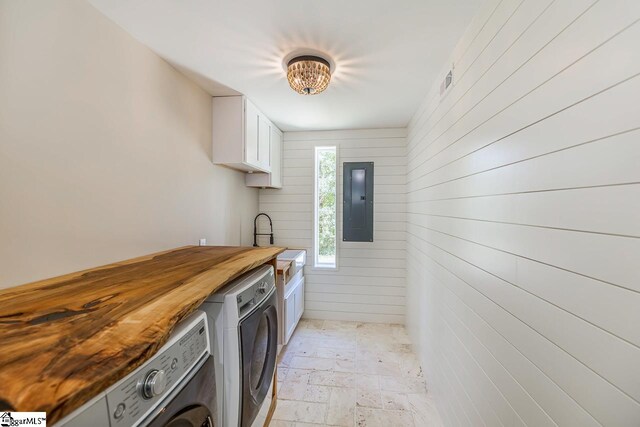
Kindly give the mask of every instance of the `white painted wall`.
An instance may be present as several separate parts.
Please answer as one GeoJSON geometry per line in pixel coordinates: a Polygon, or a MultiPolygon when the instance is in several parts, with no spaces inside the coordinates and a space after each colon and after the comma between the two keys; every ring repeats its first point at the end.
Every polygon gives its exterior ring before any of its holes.
{"type": "Polygon", "coordinates": [[[257,190],[244,187],[244,174],[211,164],[211,97],[83,0],[60,1],[1,1],[0,9],[0,288],[6,287],[188,244],[196,244],[202,236],[211,244],[251,244],[252,217],[258,212],[257,190]]]}
{"type": "Polygon", "coordinates": [[[455,66],[453,88],[441,99],[436,84],[409,124],[407,155],[407,251],[408,255],[407,324],[419,350],[433,392],[447,426],[637,426],[640,421],[640,231],[640,117],[637,104],[640,97],[640,2],[629,0],[490,0],[468,29],[450,59],[455,66]]]}
{"type": "MultiPolygon", "coordinates": [[[[405,217],[406,129],[382,129],[376,130],[301,132],[284,132],[284,149],[283,188],[279,190],[268,189],[260,190],[260,210],[272,216],[276,245],[308,249],[308,265],[305,269],[306,282],[305,317],[327,319],[398,323],[404,323],[405,301],[405,217]],[[338,159],[338,270],[313,269],[314,155],[316,146],[336,146],[338,159]],[[342,242],[342,162],[359,162],[374,161],[374,243],[342,242]]],[[[261,231],[265,232],[267,228],[262,220],[261,231]]],[[[262,240],[261,244],[267,244],[268,240],[262,240]]]]}

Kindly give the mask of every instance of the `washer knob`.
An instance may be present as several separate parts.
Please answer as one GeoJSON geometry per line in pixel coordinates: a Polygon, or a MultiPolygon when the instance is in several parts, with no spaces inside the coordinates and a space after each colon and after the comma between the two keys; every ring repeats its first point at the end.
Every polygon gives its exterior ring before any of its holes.
{"type": "Polygon", "coordinates": [[[166,376],[164,370],[156,370],[154,369],[148,373],[143,382],[141,390],[143,397],[147,399],[150,399],[161,394],[165,390],[166,386],[166,376]]]}
{"type": "Polygon", "coordinates": [[[267,289],[267,285],[266,282],[263,282],[258,285],[258,292],[262,294],[265,294],[267,289]]]}
{"type": "Polygon", "coordinates": [[[114,418],[119,419],[123,417],[126,407],[127,406],[123,403],[119,403],[117,406],[115,411],[113,415],[114,415],[114,418]]]}

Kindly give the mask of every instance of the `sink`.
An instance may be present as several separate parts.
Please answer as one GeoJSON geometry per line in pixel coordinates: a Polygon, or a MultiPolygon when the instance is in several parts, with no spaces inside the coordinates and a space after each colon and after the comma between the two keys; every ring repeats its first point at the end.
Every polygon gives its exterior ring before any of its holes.
{"type": "Polygon", "coordinates": [[[298,257],[302,257],[304,259],[303,264],[305,260],[306,262],[306,250],[287,249],[277,256],[278,261],[279,260],[297,260],[298,257]]]}
{"type": "Polygon", "coordinates": [[[299,271],[303,268],[306,263],[306,250],[288,249],[283,252],[277,256],[277,260],[284,261],[292,261],[291,265],[291,269],[290,273],[292,277],[299,271]]]}

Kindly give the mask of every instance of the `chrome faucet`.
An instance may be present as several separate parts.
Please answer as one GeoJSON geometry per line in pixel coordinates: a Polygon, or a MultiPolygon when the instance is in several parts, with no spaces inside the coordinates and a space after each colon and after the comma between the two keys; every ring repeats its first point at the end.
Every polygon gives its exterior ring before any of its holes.
{"type": "Polygon", "coordinates": [[[254,219],[254,241],[253,245],[254,247],[258,247],[257,240],[257,236],[262,235],[269,235],[270,237],[270,244],[272,245],[274,244],[273,227],[271,218],[265,213],[259,213],[254,219]],[[257,219],[261,216],[266,216],[269,220],[270,227],[271,231],[270,233],[257,233],[257,219]]]}

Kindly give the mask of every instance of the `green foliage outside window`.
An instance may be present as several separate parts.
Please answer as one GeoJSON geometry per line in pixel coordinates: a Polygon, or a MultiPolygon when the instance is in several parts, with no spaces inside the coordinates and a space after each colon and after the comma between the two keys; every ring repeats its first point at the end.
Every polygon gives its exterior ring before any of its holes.
{"type": "Polygon", "coordinates": [[[336,159],[336,149],[318,150],[318,245],[319,251],[318,262],[325,264],[331,264],[335,263],[336,249],[336,159]]]}

